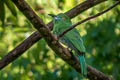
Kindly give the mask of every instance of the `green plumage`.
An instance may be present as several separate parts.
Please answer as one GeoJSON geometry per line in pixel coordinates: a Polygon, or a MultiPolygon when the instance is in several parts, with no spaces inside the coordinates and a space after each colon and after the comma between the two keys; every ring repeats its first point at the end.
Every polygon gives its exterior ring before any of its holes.
{"type": "MultiPolygon", "coordinates": [[[[85,48],[81,37],[77,29],[76,28],[72,29],[72,30],[68,32],[60,38],[60,41],[66,45],[69,47],[67,48],[71,48],[69,49],[76,51],[74,52],[78,54],[78,56],[80,63],[81,68],[81,72],[83,75],[87,75],[87,68],[85,59],[84,54],[80,54],[85,52],[85,48]]],[[[72,25],[72,23],[69,17],[62,13],[59,14],[55,16],[56,15],[49,14],[53,17],[54,17],[53,21],[54,23],[53,34],[59,35],[59,34],[63,32],[72,25]]]]}

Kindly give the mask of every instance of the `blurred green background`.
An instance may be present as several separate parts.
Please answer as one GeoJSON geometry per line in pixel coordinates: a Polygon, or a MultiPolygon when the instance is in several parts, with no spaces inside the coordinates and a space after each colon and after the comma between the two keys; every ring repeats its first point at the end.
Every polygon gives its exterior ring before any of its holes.
{"type": "MultiPolygon", "coordinates": [[[[120,11],[120,5],[115,8],[101,16],[97,18],[82,24],[77,27],[77,28],[80,32],[83,38],[87,51],[86,56],[86,60],[88,64],[101,71],[110,76],[115,78],[116,80],[120,80],[120,15],[119,17],[120,11]]],[[[0,71],[0,80],[81,80],[90,80],[88,79],[81,79],[81,75],[78,73],[71,67],[60,58],[56,55],[54,53],[47,45],[45,41],[42,39],[33,46],[28,50],[20,57],[9,65],[0,71]]],[[[35,31],[36,31],[31,24],[17,8],[16,7],[17,14],[14,9],[13,11],[7,7],[5,3],[4,5],[4,10],[1,11],[4,11],[5,9],[4,15],[1,16],[5,18],[1,18],[0,25],[0,59],[13,49],[20,43],[33,33],[35,31]]],[[[83,1],[84,0],[32,0],[26,0],[29,4],[35,11],[44,21],[46,24],[50,21],[53,19],[47,15],[50,13],[57,14],[62,12],[62,13],[67,11],[83,1]]],[[[99,12],[113,4],[115,2],[107,1],[92,8],[86,11],[72,19],[72,22],[75,23],[81,20],[86,18],[91,15],[93,15],[99,12]]],[[[0,10],[0,13],[4,14],[2,13],[0,10]]]]}

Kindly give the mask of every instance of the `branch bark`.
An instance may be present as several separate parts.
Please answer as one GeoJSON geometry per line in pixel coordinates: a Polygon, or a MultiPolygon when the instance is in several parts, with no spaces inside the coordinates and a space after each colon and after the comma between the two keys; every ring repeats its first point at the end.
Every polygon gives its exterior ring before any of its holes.
{"type": "MultiPolygon", "coordinates": [[[[12,0],[19,9],[31,22],[34,26],[40,33],[36,32],[33,34],[21,44],[12,51],[1,60],[0,61],[0,67],[1,69],[8,64],[14,60],[24,52],[31,46],[41,38],[44,37],[50,47],[55,51],[58,56],[59,56],[65,61],[73,67],[79,72],[80,72],[80,66],[78,61],[77,58],[73,58],[73,57],[66,48],[62,47],[59,43],[51,33],[48,27],[43,22],[34,12],[28,5],[24,0],[12,0]],[[42,33],[42,36],[41,35],[42,33]]],[[[89,66],[87,66],[88,72],[88,77],[93,80],[111,80],[111,78],[107,76],[103,73],[89,66]]],[[[91,5],[92,6],[87,7],[85,5],[83,6],[87,8],[82,9],[84,8],[82,8],[79,12],[76,13],[81,13],[81,11],[83,11],[101,2],[103,2],[106,0],[94,0],[97,2],[91,5]]],[[[71,17],[71,18],[77,15],[75,12],[76,11],[73,11],[73,14],[75,15],[71,16],[70,15],[72,14],[70,13],[66,13],[71,17]]],[[[49,27],[50,26],[54,25],[51,23],[53,22],[49,23],[49,27]]],[[[79,9],[80,9],[81,4],[78,8],[78,5],[76,9],[79,9]]],[[[90,3],[86,1],[87,2],[81,5],[86,4],[90,3]]],[[[76,10],[74,8],[73,10],[76,10]]],[[[69,12],[71,12],[70,10],[69,12]]]]}

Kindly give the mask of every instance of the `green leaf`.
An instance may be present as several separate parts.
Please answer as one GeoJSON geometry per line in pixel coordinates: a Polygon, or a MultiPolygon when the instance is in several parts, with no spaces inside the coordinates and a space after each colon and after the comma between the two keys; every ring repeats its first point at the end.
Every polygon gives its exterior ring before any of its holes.
{"type": "Polygon", "coordinates": [[[11,1],[12,0],[5,0],[5,3],[6,5],[14,16],[17,17],[17,13],[16,9],[14,5],[11,1]]]}

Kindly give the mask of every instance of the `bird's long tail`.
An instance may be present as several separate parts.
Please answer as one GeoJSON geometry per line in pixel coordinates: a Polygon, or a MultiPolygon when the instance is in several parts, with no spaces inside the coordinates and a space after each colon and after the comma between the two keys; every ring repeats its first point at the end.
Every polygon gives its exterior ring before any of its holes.
{"type": "Polygon", "coordinates": [[[81,69],[81,73],[85,76],[87,76],[87,65],[85,60],[84,53],[83,55],[79,55],[78,57],[80,62],[81,69]]]}

